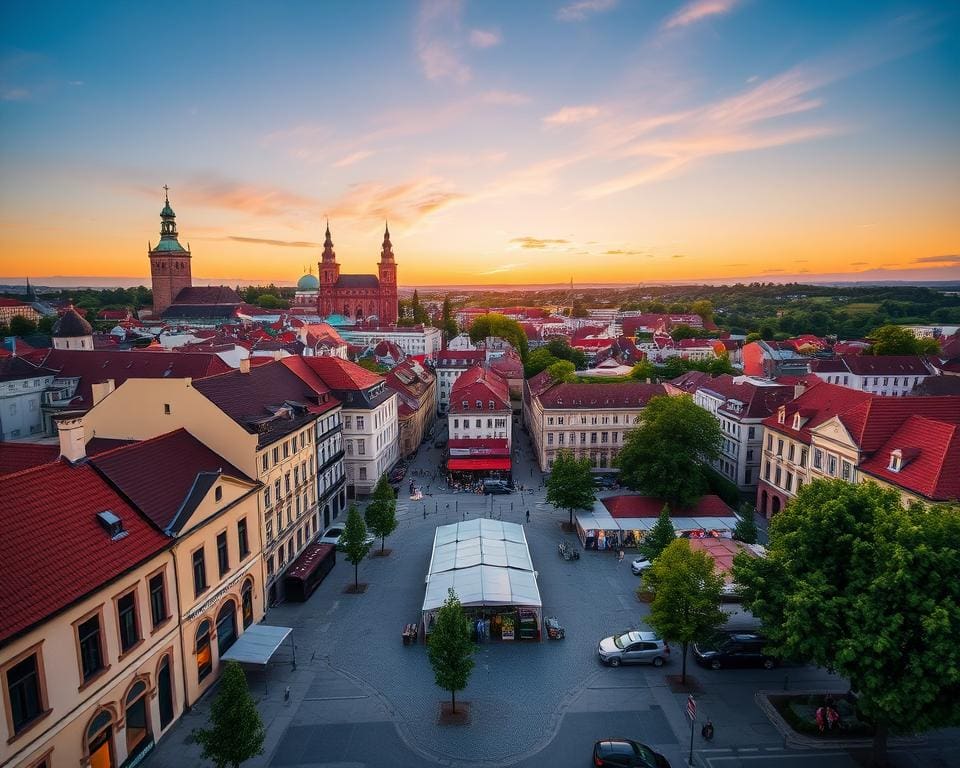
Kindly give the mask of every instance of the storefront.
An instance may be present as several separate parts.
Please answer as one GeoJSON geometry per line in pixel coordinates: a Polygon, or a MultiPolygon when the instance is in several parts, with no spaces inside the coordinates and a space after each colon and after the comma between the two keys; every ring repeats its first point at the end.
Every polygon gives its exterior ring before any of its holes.
{"type": "Polygon", "coordinates": [[[522,525],[486,519],[473,520],[437,527],[427,580],[426,592],[422,610],[422,633],[427,637],[432,628],[437,612],[447,598],[449,588],[453,589],[470,619],[477,642],[493,641],[541,640],[542,604],[525,536],[522,525]]]}
{"type": "Polygon", "coordinates": [[[453,439],[448,442],[447,476],[448,482],[453,488],[468,489],[477,488],[484,479],[510,480],[512,464],[508,445],[506,439],[453,439]]]}

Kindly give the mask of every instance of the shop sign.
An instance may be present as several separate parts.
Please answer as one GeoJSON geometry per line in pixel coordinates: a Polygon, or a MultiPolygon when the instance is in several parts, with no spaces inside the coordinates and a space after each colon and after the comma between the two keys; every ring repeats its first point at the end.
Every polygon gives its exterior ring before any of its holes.
{"type": "Polygon", "coordinates": [[[230,591],[252,568],[257,562],[257,560],[253,560],[221,586],[218,590],[207,598],[203,603],[196,606],[184,615],[184,619],[188,621],[200,616],[208,610],[230,591]]]}

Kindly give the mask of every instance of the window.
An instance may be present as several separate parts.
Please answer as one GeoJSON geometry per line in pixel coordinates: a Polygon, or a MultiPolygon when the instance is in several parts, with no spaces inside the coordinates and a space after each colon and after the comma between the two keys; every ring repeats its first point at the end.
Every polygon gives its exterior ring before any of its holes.
{"type": "Polygon", "coordinates": [[[852,481],[852,466],[849,462],[844,460],[841,466],[841,476],[843,480],[848,481],[852,481]]]}
{"type": "Polygon", "coordinates": [[[139,634],[135,591],[130,591],[117,601],[117,607],[121,653],[125,653],[133,647],[140,639],[139,634]]]}
{"type": "Polygon", "coordinates": [[[597,442],[597,434],[596,432],[592,432],[591,434],[590,432],[590,443],[592,444],[596,444],[597,442]]]}
{"type": "Polygon", "coordinates": [[[286,472],[284,478],[284,489],[285,495],[290,493],[291,489],[291,483],[290,472],[286,472]]]}
{"type": "Polygon", "coordinates": [[[195,644],[195,651],[198,677],[198,681],[202,681],[209,675],[212,670],[212,658],[210,640],[210,624],[209,620],[205,620],[198,626],[195,644]]]}
{"type": "Polygon", "coordinates": [[[205,559],[203,546],[194,552],[192,558],[194,582],[195,596],[199,596],[207,589],[207,585],[205,569],[205,559]]]}
{"type": "Polygon", "coordinates": [[[782,457],[783,453],[784,442],[782,439],[778,439],[777,444],[777,449],[776,454],[778,457],[782,457]]]}
{"type": "Polygon", "coordinates": [[[479,429],[480,427],[481,429],[482,420],[480,419],[476,419],[475,422],[475,427],[479,429]]]}
{"type": "Polygon", "coordinates": [[[112,736],[113,728],[113,717],[109,710],[101,709],[91,722],[87,730],[87,758],[84,764],[92,766],[112,766],[114,762],[113,740],[112,736]]]}
{"type": "Polygon", "coordinates": [[[241,592],[241,608],[242,620],[244,629],[248,628],[253,622],[253,580],[248,578],[244,583],[241,592]]]}
{"type": "Polygon", "coordinates": [[[14,734],[18,734],[28,725],[34,721],[44,713],[43,691],[40,671],[39,654],[34,652],[7,668],[5,674],[7,691],[14,734]]]}
{"type": "Polygon", "coordinates": [[[357,442],[357,455],[365,455],[365,440],[360,438],[357,442]]]}
{"type": "Polygon", "coordinates": [[[366,474],[366,468],[364,467],[360,467],[359,470],[359,479],[361,480],[365,480],[367,479],[366,474]]]}
{"type": "Polygon", "coordinates": [[[281,491],[281,482],[279,478],[274,481],[274,496],[276,501],[279,502],[282,496],[281,491]]]}
{"type": "Polygon", "coordinates": [[[104,668],[101,634],[100,615],[99,611],[91,617],[77,626],[81,668],[81,675],[83,682],[88,681],[104,668]]]}
{"type": "Polygon", "coordinates": [[[271,505],[271,491],[268,486],[264,491],[264,508],[268,510],[271,505]]]}
{"type": "Polygon", "coordinates": [[[788,450],[788,460],[793,463],[795,456],[795,444],[791,443],[788,450]]]}
{"type": "Polygon", "coordinates": [[[222,658],[223,654],[233,645],[237,638],[236,613],[236,607],[233,600],[227,600],[219,612],[217,618],[216,626],[218,645],[218,656],[222,658]]]}
{"type": "Polygon", "coordinates": [[[363,416],[358,415],[356,418],[356,424],[357,430],[363,430],[365,421],[363,416]]]}
{"type": "Polygon", "coordinates": [[[158,670],[157,682],[160,719],[161,729],[166,728],[173,720],[174,715],[173,698],[170,665],[170,657],[165,655],[158,670]]]}
{"type": "Polygon", "coordinates": [[[459,429],[459,419],[454,418],[454,423],[453,425],[455,429],[459,429]]]}
{"type": "Polygon", "coordinates": [[[547,444],[549,445],[553,445],[554,441],[554,435],[551,431],[550,433],[547,433],[547,444]]]}
{"type": "Polygon", "coordinates": [[[222,486],[217,486],[215,489],[215,502],[221,502],[223,494],[222,486]]]}
{"type": "Polygon", "coordinates": [[[285,459],[289,457],[290,453],[290,441],[286,439],[283,443],[283,456],[285,459]]]}
{"type": "Polygon", "coordinates": [[[267,558],[267,573],[268,577],[272,576],[274,572],[274,559],[272,555],[267,558]]]}
{"type": "Polygon", "coordinates": [[[219,574],[222,578],[229,570],[229,557],[226,530],[218,534],[216,541],[218,562],[219,574]]]}
{"type": "Polygon", "coordinates": [[[775,471],[775,475],[774,484],[780,487],[781,483],[782,472],[780,467],[776,467],[775,471]]]}
{"type": "Polygon", "coordinates": [[[275,446],[273,449],[273,464],[275,465],[279,462],[280,458],[279,453],[279,446],[275,446]]]}
{"type": "Polygon", "coordinates": [[[768,481],[770,480],[770,468],[771,466],[769,461],[766,461],[764,467],[764,479],[768,481]]]}
{"type": "Polygon", "coordinates": [[[829,474],[832,476],[836,476],[837,472],[837,458],[831,454],[829,457],[829,474]]]}
{"type": "Polygon", "coordinates": [[[755,427],[752,426],[748,428],[748,439],[754,439],[755,437],[755,427]]]}
{"type": "Polygon", "coordinates": [[[768,435],[767,438],[767,449],[768,451],[772,451],[773,440],[772,435],[768,435]]]}
{"type": "Polygon", "coordinates": [[[167,609],[165,593],[165,581],[163,573],[159,573],[150,578],[148,583],[150,596],[151,615],[152,625],[155,630],[167,617],[167,609]]]}
{"type": "Polygon", "coordinates": [[[487,421],[487,427],[488,429],[492,429],[493,427],[493,420],[488,418],[487,421]]]}
{"type": "Polygon", "coordinates": [[[239,520],[237,524],[238,530],[238,546],[241,559],[246,557],[250,553],[248,538],[246,519],[244,518],[239,520]]]}
{"type": "Polygon", "coordinates": [[[754,453],[753,449],[748,449],[746,453],[746,460],[748,461],[752,461],[754,453]]]}
{"type": "Polygon", "coordinates": [[[344,415],[343,420],[343,425],[345,429],[352,430],[352,415],[344,415]]]}
{"type": "Polygon", "coordinates": [[[128,761],[139,755],[151,742],[147,710],[147,686],[142,680],[135,683],[127,695],[126,700],[125,729],[128,761]]]}
{"type": "Polygon", "coordinates": [[[165,403],[164,406],[164,414],[166,415],[170,415],[171,413],[171,407],[169,403],[165,403]]]}
{"type": "Polygon", "coordinates": [[[269,467],[269,456],[266,451],[262,456],[262,471],[267,471],[269,467]]]}
{"type": "Polygon", "coordinates": [[[818,469],[822,469],[823,463],[823,452],[819,449],[814,449],[813,458],[813,464],[814,468],[818,469]]]}
{"type": "Polygon", "coordinates": [[[806,448],[801,448],[800,461],[800,467],[807,467],[807,457],[808,453],[806,448]]]}

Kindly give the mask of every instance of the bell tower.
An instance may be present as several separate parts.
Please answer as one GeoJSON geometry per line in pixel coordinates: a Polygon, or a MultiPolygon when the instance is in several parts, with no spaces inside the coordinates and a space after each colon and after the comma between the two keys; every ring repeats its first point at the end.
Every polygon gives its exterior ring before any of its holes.
{"type": "Polygon", "coordinates": [[[154,315],[158,316],[172,304],[182,289],[192,286],[191,263],[191,252],[180,245],[175,220],[176,216],[170,205],[168,195],[168,188],[165,184],[165,205],[161,212],[161,221],[160,240],[155,247],[148,246],[148,255],[150,260],[154,315]]]}
{"type": "Polygon", "coordinates": [[[392,325],[396,323],[398,316],[397,267],[392,249],[388,224],[385,224],[385,231],[380,260],[378,264],[378,271],[380,295],[380,308],[379,317],[381,325],[392,325]]]}
{"type": "Polygon", "coordinates": [[[322,258],[318,265],[319,273],[318,312],[322,317],[335,313],[336,284],[340,276],[340,266],[337,262],[328,221],[327,219],[322,258]]]}

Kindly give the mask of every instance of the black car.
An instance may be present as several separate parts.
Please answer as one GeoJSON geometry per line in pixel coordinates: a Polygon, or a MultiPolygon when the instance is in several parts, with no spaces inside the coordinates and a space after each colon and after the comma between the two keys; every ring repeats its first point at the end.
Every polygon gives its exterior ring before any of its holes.
{"type": "Polygon", "coordinates": [[[627,739],[604,739],[595,743],[593,754],[593,764],[598,768],[609,766],[619,768],[670,768],[670,764],[665,757],[644,744],[627,739]]]}
{"type": "Polygon", "coordinates": [[[771,669],[778,664],[778,659],[764,652],[766,641],[762,635],[754,633],[718,634],[714,639],[701,643],[695,643],[693,647],[695,659],[701,664],[715,670],[727,667],[760,667],[771,669]]]}

